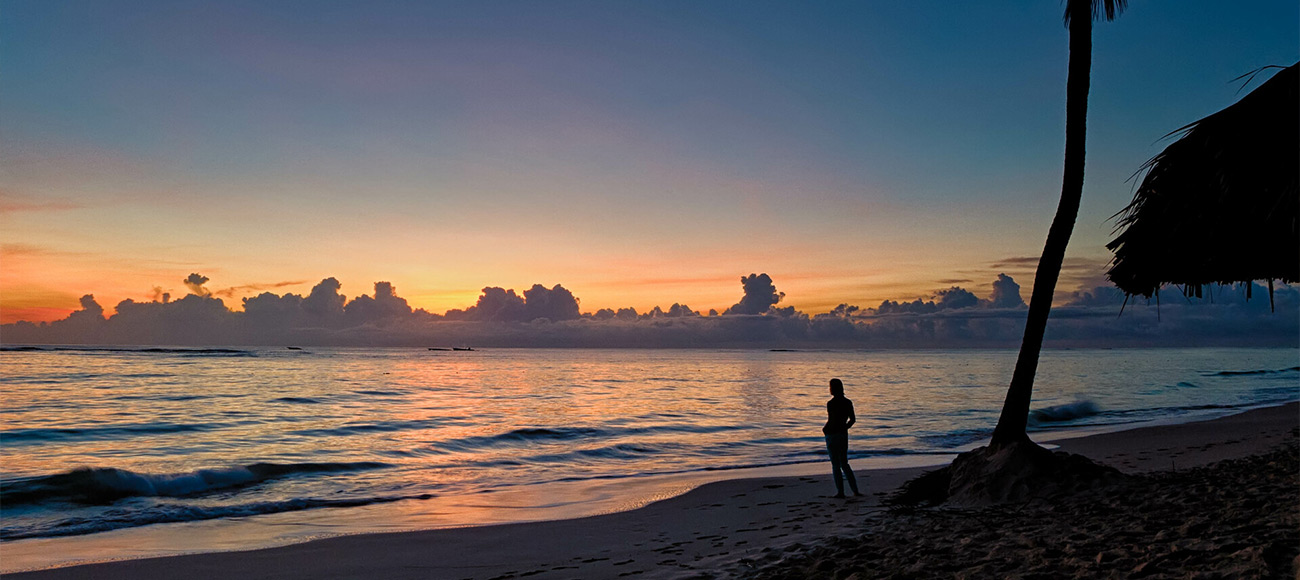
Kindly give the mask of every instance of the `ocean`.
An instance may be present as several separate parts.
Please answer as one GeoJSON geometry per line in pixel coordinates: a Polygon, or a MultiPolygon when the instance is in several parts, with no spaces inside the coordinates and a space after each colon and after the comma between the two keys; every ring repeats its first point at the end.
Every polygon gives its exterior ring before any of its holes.
{"type": "MultiPolygon", "coordinates": [[[[842,351],[515,349],[461,351],[342,348],[122,348],[6,346],[0,354],[0,550],[8,556],[59,552],[62,556],[20,558],[5,565],[46,565],[72,558],[112,558],[198,549],[174,538],[203,534],[206,547],[247,548],[342,533],[491,523],[627,509],[687,488],[695,482],[775,466],[820,473],[826,454],[821,434],[829,378],[840,377],[856,407],[858,423],[851,431],[850,459],[863,468],[908,458],[937,462],[986,440],[997,418],[1016,355],[1014,350],[842,351]],[[671,480],[675,487],[636,484],[671,480]]],[[[1300,370],[1295,349],[1177,349],[1047,350],[1041,356],[1030,426],[1037,439],[1064,432],[1117,428],[1149,421],[1186,421],[1300,399],[1300,370]]]]}

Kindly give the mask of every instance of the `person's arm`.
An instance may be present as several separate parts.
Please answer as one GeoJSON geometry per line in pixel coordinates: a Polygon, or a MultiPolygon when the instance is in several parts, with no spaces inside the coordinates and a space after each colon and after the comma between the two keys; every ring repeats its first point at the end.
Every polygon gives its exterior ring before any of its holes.
{"type": "Polygon", "coordinates": [[[846,430],[855,424],[856,420],[853,404],[849,400],[848,405],[847,420],[845,426],[846,430]]]}

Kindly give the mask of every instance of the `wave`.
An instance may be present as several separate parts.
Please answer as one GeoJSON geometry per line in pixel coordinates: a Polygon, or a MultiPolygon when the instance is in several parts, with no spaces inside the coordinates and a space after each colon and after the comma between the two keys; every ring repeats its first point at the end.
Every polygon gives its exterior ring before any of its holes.
{"type": "Polygon", "coordinates": [[[571,427],[573,428],[521,428],[490,437],[492,440],[503,441],[564,440],[570,440],[580,438],[597,436],[602,434],[602,430],[591,428],[571,427]]]}
{"type": "Polygon", "coordinates": [[[0,528],[0,540],[6,541],[33,538],[82,535],[124,528],[165,523],[189,522],[225,518],[232,518],[324,508],[339,508],[354,507],[407,500],[421,500],[433,498],[432,494],[338,499],[299,498],[281,501],[273,501],[217,506],[200,506],[180,504],[163,504],[141,510],[127,511],[116,511],[92,517],[75,517],[23,527],[19,526],[0,528]]]}
{"type": "Polygon", "coordinates": [[[118,347],[83,347],[61,346],[0,346],[0,352],[101,352],[124,353],[161,354],[177,354],[191,356],[257,357],[256,353],[248,350],[224,348],[183,348],[149,347],[132,348],[118,347]]]}
{"type": "Polygon", "coordinates": [[[53,475],[32,477],[0,482],[0,497],[6,505],[34,504],[54,501],[87,504],[105,504],[127,497],[189,497],[226,489],[242,487],[277,478],[300,474],[356,471],[387,468],[389,464],[374,462],[354,462],[350,463],[308,463],[286,464],[263,463],[182,473],[160,474],[139,473],[124,469],[84,467],[53,475]]]}
{"type": "Polygon", "coordinates": [[[272,402],[299,404],[318,404],[322,402],[317,399],[306,397],[281,397],[272,400],[272,402]]]}
{"type": "Polygon", "coordinates": [[[535,455],[523,457],[517,457],[513,460],[526,464],[542,464],[579,465],[610,460],[630,460],[668,452],[672,450],[679,450],[683,446],[670,444],[648,445],[642,445],[626,443],[585,449],[579,449],[564,453],[535,455]]]}
{"type": "MultiPolygon", "coordinates": [[[[343,437],[357,434],[424,430],[451,425],[462,424],[454,420],[438,418],[432,419],[385,421],[374,423],[353,423],[330,428],[307,429],[290,431],[285,434],[306,437],[343,437]]],[[[284,402],[282,398],[278,401],[284,402]]],[[[307,401],[296,401],[302,403],[307,401]]]]}
{"type": "Polygon", "coordinates": [[[1238,376],[1275,374],[1293,372],[1300,372],[1300,366],[1286,368],[1273,370],[1274,369],[1265,369],[1242,371],[1222,371],[1211,373],[1204,373],[1204,376],[1238,376]]]}
{"type": "Polygon", "coordinates": [[[525,445],[537,443],[562,442],[583,439],[621,440],[625,438],[652,434],[671,433],[705,434],[750,429],[745,426],[662,425],[662,426],[628,428],[557,427],[536,427],[518,428],[507,432],[486,436],[475,436],[449,440],[432,444],[433,448],[451,452],[470,451],[485,448],[525,445]]]}
{"type": "Polygon", "coordinates": [[[1089,399],[1066,404],[1047,407],[1031,411],[1028,420],[1029,426],[1041,426],[1047,423],[1059,423],[1101,414],[1100,408],[1089,399]]]}
{"type": "Polygon", "coordinates": [[[119,439],[125,437],[211,431],[231,426],[231,424],[215,423],[189,424],[163,423],[124,425],[88,428],[45,428],[19,429],[0,431],[0,439],[7,445],[36,443],[52,441],[79,441],[119,439]]]}

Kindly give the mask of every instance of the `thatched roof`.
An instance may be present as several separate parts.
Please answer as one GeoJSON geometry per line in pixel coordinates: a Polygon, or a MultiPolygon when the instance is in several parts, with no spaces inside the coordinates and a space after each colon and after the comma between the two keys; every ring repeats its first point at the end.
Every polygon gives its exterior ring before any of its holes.
{"type": "Polygon", "coordinates": [[[1300,175],[1300,76],[1297,63],[1279,72],[1236,103],[1179,130],[1184,135],[1142,166],[1146,173],[1131,203],[1117,214],[1116,238],[1106,246],[1115,253],[1107,277],[1125,293],[1150,297],[1163,284],[1181,285],[1185,293],[1201,296],[1201,285],[1235,283],[1262,280],[1300,281],[1300,221],[1298,179],[1300,175]]]}

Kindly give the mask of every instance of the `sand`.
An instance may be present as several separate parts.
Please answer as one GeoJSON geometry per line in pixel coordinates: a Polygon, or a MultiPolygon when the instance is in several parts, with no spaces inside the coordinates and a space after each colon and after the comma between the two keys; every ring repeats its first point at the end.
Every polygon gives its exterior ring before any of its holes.
{"type": "Polygon", "coordinates": [[[609,578],[998,577],[1050,578],[1135,577],[1293,577],[1295,555],[1300,551],[1300,462],[1296,458],[1300,407],[1293,403],[1199,423],[1157,426],[1057,441],[1061,449],[1083,454],[1133,475],[1122,484],[1072,497],[982,510],[923,509],[902,511],[881,506],[880,499],[922,469],[860,471],[864,498],[836,501],[829,475],[731,480],[707,484],[686,494],[631,511],[570,520],[398,533],[346,536],[263,550],[201,554],[84,565],[4,576],[13,579],[290,578],[609,578]]]}

